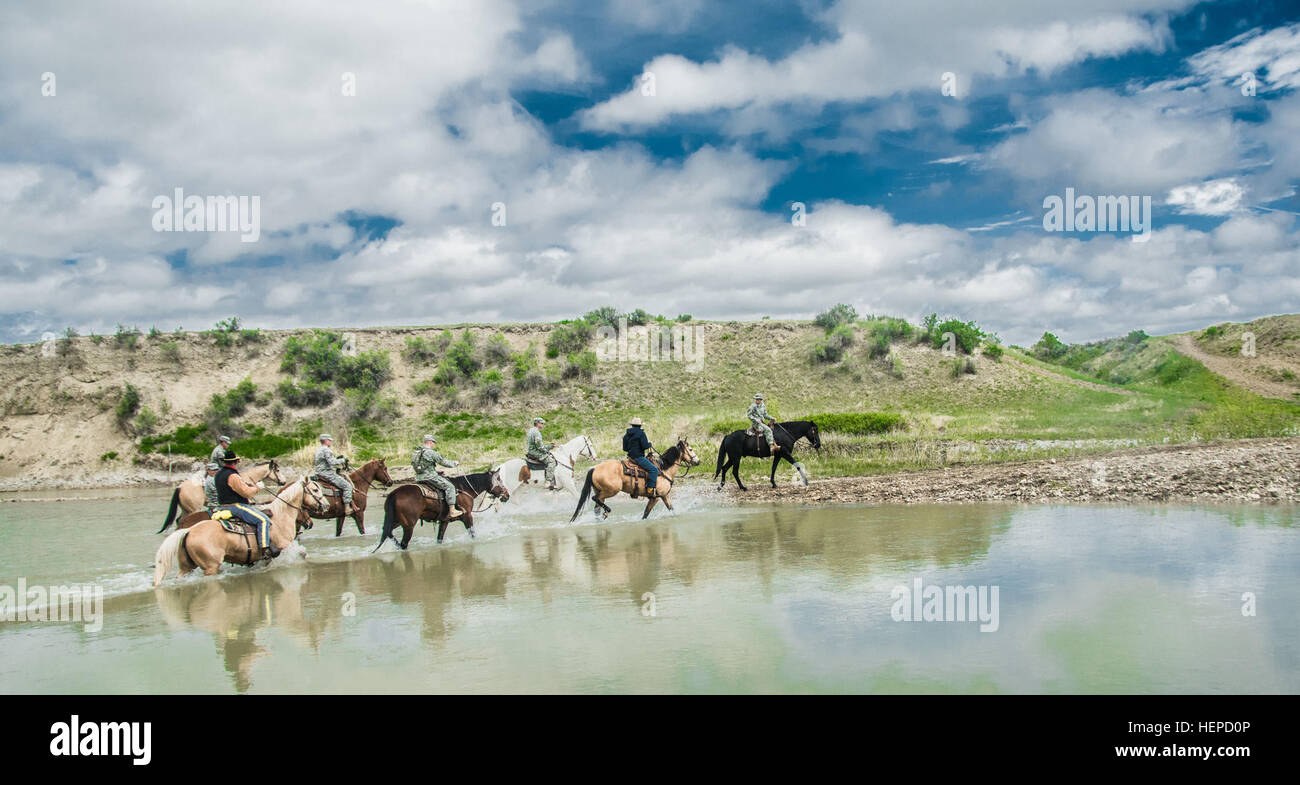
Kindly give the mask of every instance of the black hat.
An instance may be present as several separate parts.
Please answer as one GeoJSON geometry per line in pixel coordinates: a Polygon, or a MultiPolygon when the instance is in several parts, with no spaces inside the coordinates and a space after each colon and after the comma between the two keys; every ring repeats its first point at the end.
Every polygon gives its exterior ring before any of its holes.
{"type": "Polygon", "coordinates": [[[227,449],[224,454],[223,459],[222,459],[224,463],[228,463],[237,462],[239,459],[236,453],[232,449],[227,449]]]}

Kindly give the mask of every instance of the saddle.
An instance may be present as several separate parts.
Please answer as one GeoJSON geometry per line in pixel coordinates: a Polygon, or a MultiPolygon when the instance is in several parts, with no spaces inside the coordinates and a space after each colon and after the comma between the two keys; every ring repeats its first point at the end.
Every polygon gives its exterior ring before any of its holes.
{"type": "Polygon", "coordinates": [[[442,493],[426,481],[415,481],[412,484],[419,488],[426,499],[442,502],[443,500],[442,493]]]}
{"type": "Polygon", "coordinates": [[[622,461],[623,474],[635,478],[648,478],[648,472],[637,464],[629,457],[625,457],[622,461]]]}
{"type": "MultiPolygon", "coordinates": [[[[648,479],[648,472],[635,463],[630,457],[625,457],[621,463],[624,475],[632,477],[632,487],[629,495],[634,499],[643,496],[649,497],[650,494],[646,493],[645,484],[648,479]]],[[[665,482],[671,485],[671,479],[661,474],[658,478],[659,483],[665,482]]],[[[659,495],[663,485],[656,485],[655,495],[659,495]]],[[[659,465],[658,461],[651,459],[654,464],[659,465]]]]}
{"type": "Polygon", "coordinates": [[[341,497],[342,493],[341,489],[331,481],[317,475],[315,475],[311,478],[320,486],[323,496],[330,497],[341,497]]]}
{"type": "MultiPolygon", "coordinates": [[[[212,519],[217,521],[225,531],[236,534],[245,535],[255,535],[257,531],[257,525],[238,516],[234,511],[227,509],[220,509],[211,514],[212,519]]],[[[269,517],[268,509],[259,508],[259,511],[266,513],[269,517]]]]}
{"type": "Polygon", "coordinates": [[[759,433],[752,421],[748,428],[745,432],[746,437],[751,437],[759,435],[759,433]]]}
{"type": "Polygon", "coordinates": [[[546,467],[545,462],[535,460],[531,457],[525,456],[524,459],[527,466],[530,470],[537,471],[544,471],[546,467]]]}

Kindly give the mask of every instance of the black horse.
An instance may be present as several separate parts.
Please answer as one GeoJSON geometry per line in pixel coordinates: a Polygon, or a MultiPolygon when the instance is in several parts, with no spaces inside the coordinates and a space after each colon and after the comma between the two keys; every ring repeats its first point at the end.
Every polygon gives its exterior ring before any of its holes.
{"type": "Polygon", "coordinates": [[[738,471],[741,457],[773,457],[770,480],[772,487],[776,487],[774,476],[780,460],[784,459],[797,469],[807,485],[807,479],[800,464],[793,459],[792,455],[794,443],[801,438],[806,438],[814,449],[820,449],[821,445],[819,431],[814,421],[790,421],[776,424],[773,429],[775,441],[781,448],[774,457],[762,435],[748,436],[744,430],[736,430],[726,436],[720,446],[714,479],[722,478],[719,487],[720,491],[725,485],[725,474],[729,468],[741,490],[747,490],[740,479],[738,471]]]}

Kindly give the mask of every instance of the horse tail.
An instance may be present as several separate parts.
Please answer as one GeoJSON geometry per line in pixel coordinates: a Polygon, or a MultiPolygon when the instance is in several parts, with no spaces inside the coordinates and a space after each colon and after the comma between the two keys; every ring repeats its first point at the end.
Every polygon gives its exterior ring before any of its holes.
{"type": "Polygon", "coordinates": [[[385,514],[381,538],[373,552],[377,551],[389,537],[393,536],[393,530],[397,515],[396,512],[396,492],[390,492],[385,498],[384,506],[385,514]]]}
{"type": "Polygon", "coordinates": [[[725,465],[724,460],[724,454],[728,437],[724,436],[720,444],[718,455],[716,462],[714,479],[717,479],[722,470],[722,467],[725,465]]]}
{"type": "Polygon", "coordinates": [[[594,467],[587,472],[587,473],[577,506],[570,522],[575,521],[585,505],[591,493],[593,483],[594,467]]]}
{"type": "Polygon", "coordinates": [[[166,537],[155,553],[155,565],[153,586],[157,587],[175,562],[178,560],[178,552],[189,531],[188,529],[179,529],[166,537]]]}
{"type": "Polygon", "coordinates": [[[177,510],[179,506],[179,486],[173,492],[170,503],[170,506],[166,517],[164,523],[157,533],[161,533],[167,529],[173,522],[176,516],[177,510]]]}

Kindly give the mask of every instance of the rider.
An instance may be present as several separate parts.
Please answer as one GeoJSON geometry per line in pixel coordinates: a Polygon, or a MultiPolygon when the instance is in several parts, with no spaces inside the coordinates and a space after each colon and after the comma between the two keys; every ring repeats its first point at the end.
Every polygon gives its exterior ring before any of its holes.
{"type": "Polygon", "coordinates": [[[203,484],[206,506],[210,511],[218,507],[220,503],[218,499],[217,490],[215,483],[215,476],[222,466],[217,462],[211,462],[206,465],[205,476],[203,480],[203,484]]]}
{"type": "Polygon", "coordinates": [[[257,525],[257,537],[259,545],[267,555],[273,558],[279,555],[280,551],[270,539],[269,534],[271,522],[267,516],[250,505],[259,488],[241,476],[235,468],[239,458],[232,450],[227,450],[223,456],[221,469],[216,473],[214,480],[218,504],[221,508],[237,512],[241,519],[257,525]]]}
{"type": "Polygon", "coordinates": [[[439,465],[451,468],[457,466],[459,462],[446,460],[434,447],[437,439],[431,434],[424,434],[422,445],[415,448],[412,457],[412,467],[415,472],[415,482],[427,484],[442,493],[449,513],[448,519],[462,518],[463,512],[456,504],[456,491],[452,482],[436,470],[439,465]]]}
{"type": "Polygon", "coordinates": [[[655,464],[646,457],[645,453],[652,448],[651,442],[642,429],[643,422],[640,417],[635,417],[629,422],[629,426],[623,438],[623,448],[628,456],[639,466],[647,471],[646,496],[650,497],[655,495],[655,491],[659,469],[655,464]]]}
{"type": "Polygon", "coordinates": [[[341,456],[336,458],[331,450],[333,438],[329,433],[323,433],[319,435],[320,446],[315,454],[313,468],[313,478],[323,480],[338,487],[342,494],[342,504],[346,511],[343,515],[350,515],[359,512],[353,504],[353,485],[348,479],[338,473],[337,468],[347,464],[347,459],[341,456]]]}
{"type": "Polygon", "coordinates": [[[226,452],[230,449],[231,439],[228,435],[221,435],[216,446],[210,454],[210,463],[220,464],[222,461],[226,452]]]}
{"type": "Polygon", "coordinates": [[[746,415],[753,425],[754,429],[765,438],[772,454],[776,454],[780,449],[780,445],[775,442],[774,433],[769,424],[775,424],[774,419],[770,417],[766,408],[763,395],[759,393],[754,395],[754,402],[748,409],[746,415]]]}
{"type": "Polygon", "coordinates": [[[555,480],[555,469],[557,462],[554,456],[549,452],[556,447],[554,443],[548,444],[544,443],[542,437],[542,429],[546,421],[540,417],[535,417],[532,426],[527,433],[526,442],[526,457],[532,461],[544,464],[545,468],[544,474],[548,485],[548,490],[554,491],[558,489],[555,480]]]}

